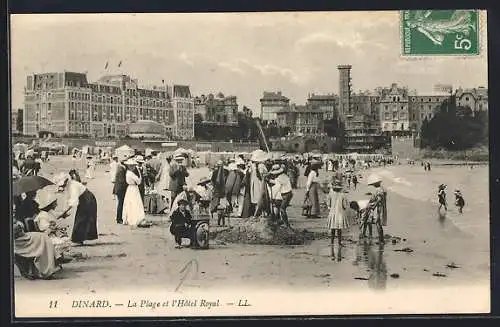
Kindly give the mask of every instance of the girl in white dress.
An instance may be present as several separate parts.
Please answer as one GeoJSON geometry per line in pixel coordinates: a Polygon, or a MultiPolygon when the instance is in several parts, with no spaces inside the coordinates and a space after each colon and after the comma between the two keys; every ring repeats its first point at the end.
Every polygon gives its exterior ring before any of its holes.
{"type": "Polygon", "coordinates": [[[136,226],[140,227],[146,223],[145,216],[144,207],[138,185],[141,183],[141,178],[134,173],[133,171],[137,163],[134,159],[129,159],[123,163],[127,166],[126,177],[126,181],[128,185],[124,198],[123,211],[122,218],[123,216],[123,224],[125,225],[136,226]]]}
{"type": "Polygon", "coordinates": [[[346,211],[349,205],[347,200],[344,195],[342,191],[342,186],[339,181],[334,180],[330,185],[329,202],[329,211],[327,229],[330,230],[331,236],[331,256],[332,260],[335,260],[334,245],[334,240],[336,235],[338,239],[338,248],[339,253],[337,257],[337,261],[341,260],[340,252],[342,237],[342,230],[349,228],[349,223],[346,211]]]}

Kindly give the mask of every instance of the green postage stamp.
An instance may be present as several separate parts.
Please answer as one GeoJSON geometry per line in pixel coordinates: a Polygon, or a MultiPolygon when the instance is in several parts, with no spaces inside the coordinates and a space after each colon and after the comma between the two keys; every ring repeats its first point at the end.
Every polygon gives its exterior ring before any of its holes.
{"type": "Polygon", "coordinates": [[[405,10],[401,12],[401,31],[402,35],[401,39],[403,56],[472,56],[479,55],[480,49],[480,31],[479,12],[476,10],[405,10]]]}

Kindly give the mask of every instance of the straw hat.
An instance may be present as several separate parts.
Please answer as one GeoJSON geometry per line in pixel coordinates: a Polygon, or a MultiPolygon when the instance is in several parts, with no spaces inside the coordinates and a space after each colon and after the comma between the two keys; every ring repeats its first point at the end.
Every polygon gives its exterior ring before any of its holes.
{"type": "Polygon", "coordinates": [[[231,170],[229,171],[234,170],[232,171],[237,170],[238,167],[237,167],[236,163],[232,162],[228,165],[228,170],[231,170]]]}
{"type": "Polygon", "coordinates": [[[197,184],[198,185],[203,185],[211,182],[211,179],[207,177],[202,177],[197,184]]]}
{"type": "Polygon", "coordinates": [[[64,185],[67,180],[71,179],[70,175],[67,173],[62,172],[53,177],[53,181],[56,186],[60,187],[64,185]]]}
{"type": "Polygon", "coordinates": [[[49,192],[45,190],[42,189],[37,192],[35,199],[36,202],[38,203],[39,209],[43,209],[47,207],[58,200],[54,193],[49,192]]]}
{"type": "Polygon", "coordinates": [[[135,157],[135,161],[138,163],[144,163],[144,157],[142,155],[138,155],[135,157]]]}
{"type": "Polygon", "coordinates": [[[454,192],[455,194],[460,195],[461,195],[461,191],[458,189],[457,188],[454,192]]]}
{"type": "Polygon", "coordinates": [[[243,159],[239,158],[237,158],[235,162],[236,165],[239,166],[243,166],[245,165],[245,161],[243,159]]]}
{"type": "Polygon", "coordinates": [[[186,153],[179,153],[175,154],[174,160],[180,160],[187,159],[187,157],[188,157],[186,153]]]}
{"type": "Polygon", "coordinates": [[[310,165],[321,165],[321,161],[316,158],[313,158],[310,163],[310,165]]]}
{"type": "Polygon", "coordinates": [[[223,161],[222,160],[218,160],[216,163],[216,166],[223,166],[223,161]]]}
{"type": "Polygon", "coordinates": [[[137,165],[138,163],[138,161],[137,160],[133,158],[131,158],[127,159],[124,163],[126,165],[137,165]]]}
{"type": "Polygon", "coordinates": [[[374,174],[370,175],[367,179],[367,185],[372,185],[377,183],[382,182],[382,180],[378,175],[374,174]]]}
{"type": "Polygon", "coordinates": [[[274,164],[272,167],[270,172],[269,173],[274,175],[278,175],[282,173],[283,173],[284,170],[282,166],[278,164],[274,164]]]}
{"type": "Polygon", "coordinates": [[[253,152],[251,157],[251,161],[256,162],[263,162],[269,159],[269,157],[267,153],[260,149],[253,152]]]}

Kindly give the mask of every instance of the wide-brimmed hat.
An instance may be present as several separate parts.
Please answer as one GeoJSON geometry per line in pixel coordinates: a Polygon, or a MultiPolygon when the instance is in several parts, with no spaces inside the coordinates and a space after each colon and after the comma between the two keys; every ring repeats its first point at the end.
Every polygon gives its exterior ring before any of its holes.
{"type": "Polygon", "coordinates": [[[269,155],[265,152],[264,151],[259,149],[260,150],[256,150],[252,153],[251,160],[251,161],[256,162],[263,162],[268,160],[269,159],[269,155]]]}
{"type": "Polygon", "coordinates": [[[59,187],[63,186],[67,180],[71,179],[71,177],[68,173],[60,172],[62,173],[58,173],[53,179],[54,184],[59,187]]]}
{"type": "Polygon", "coordinates": [[[447,187],[447,185],[445,184],[440,184],[439,187],[441,189],[443,189],[447,187]]]}
{"type": "Polygon", "coordinates": [[[457,194],[461,194],[461,191],[459,189],[455,189],[454,193],[457,194]]]}
{"type": "Polygon", "coordinates": [[[216,163],[216,166],[223,166],[223,161],[222,160],[218,160],[216,163]]]}
{"type": "Polygon", "coordinates": [[[243,159],[239,158],[237,158],[235,162],[236,165],[239,166],[243,166],[245,165],[245,161],[243,159]]]}
{"type": "Polygon", "coordinates": [[[382,182],[382,181],[381,177],[375,174],[371,174],[367,179],[367,185],[371,185],[382,182]]]}
{"type": "Polygon", "coordinates": [[[190,203],[185,199],[180,199],[177,201],[177,205],[183,205],[181,204],[187,205],[190,203]]]}
{"type": "Polygon", "coordinates": [[[316,165],[314,166],[321,165],[322,163],[319,159],[315,158],[314,158],[310,161],[310,164],[311,166],[316,165]]]}
{"type": "Polygon", "coordinates": [[[54,193],[49,192],[45,190],[41,189],[40,191],[39,189],[34,200],[38,203],[39,209],[43,209],[47,207],[57,201],[57,198],[54,193]]]}
{"type": "Polygon", "coordinates": [[[280,164],[274,164],[271,169],[269,173],[275,175],[277,175],[283,173],[284,169],[283,168],[280,164]]]}
{"type": "Polygon", "coordinates": [[[138,161],[134,158],[130,158],[123,162],[126,165],[137,165],[138,163],[138,161]]]}
{"type": "Polygon", "coordinates": [[[186,153],[178,153],[176,154],[175,155],[174,160],[180,160],[187,159],[188,157],[186,153]]]}
{"type": "Polygon", "coordinates": [[[228,169],[229,170],[236,170],[238,168],[235,162],[231,162],[230,164],[229,162],[228,169]]]}
{"type": "Polygon", "coordinates": [[[197,185],[203,185],[211,182],[211,179],[207,177],[203,177],[198,181],[197,185]]]}
{"type": "Polygon", "coordinates": [[[135,157],[135,161],[138,163],[143,163],[144,161],[144,157],[142,155],[138,155],[135,157]]]}

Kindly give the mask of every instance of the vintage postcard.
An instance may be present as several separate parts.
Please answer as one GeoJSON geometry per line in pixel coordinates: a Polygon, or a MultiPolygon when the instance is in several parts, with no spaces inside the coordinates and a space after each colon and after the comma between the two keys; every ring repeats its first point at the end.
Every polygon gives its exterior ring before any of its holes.
{"type": "Polygon", "coordinates": [[[12,276],[15,318],[51,318],[243,316],[482,313],[490,312],[490,273],[487,36],[486,10],[414,10],[398,11],[148,14],[12,14],[10,28],[12,168],[12,276]]]}

